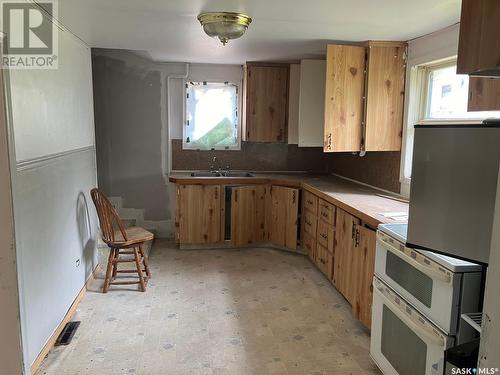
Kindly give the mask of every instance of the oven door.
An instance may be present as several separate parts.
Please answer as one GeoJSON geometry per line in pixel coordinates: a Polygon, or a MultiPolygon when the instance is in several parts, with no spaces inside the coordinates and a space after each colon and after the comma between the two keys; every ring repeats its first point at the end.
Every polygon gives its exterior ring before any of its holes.
{"type": "Polygon", "coordinates": [[[444,361],[444,353],[447,348],[453,345],[454,339],[446,335],[415,310],[392,290],[375,276],[373,282],[374,292],[373,297],[371,343],[370,352],[373,359],[385,375],[443,375],[444,361]]]}
{"type": "Polygon", "coordinates": [[[457,331],[460,294],[460,285],[462,278],[462,274],[451,272],[432,260],[417,251],[408,248],[403,244],[382,232],[377,231],[377,245],[375,265],[375,273],[400,295],[445,332],[450,335],[454,335],[457,331]]]}

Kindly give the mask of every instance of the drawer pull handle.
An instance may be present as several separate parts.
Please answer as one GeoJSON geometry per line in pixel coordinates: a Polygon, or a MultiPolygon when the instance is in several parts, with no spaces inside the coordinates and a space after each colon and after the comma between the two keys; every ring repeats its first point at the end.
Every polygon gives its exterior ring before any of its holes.
{"type": "Polygon", "coordinates": [[[312,222],[310,222],[307,220],[305,220],[305,222],[308,226],[312,226],[312,222]]]}
{"type": "Polygon", "coordinates": [[[326,218],[327,217],[329,216],[327,213],[323,212],[321,212],[321,215],[326,218]]]}
{"type": "Polygon", "coordinates": [[[311,205],[313,204],[312,200],[307,200],[307,202],[310,206],[311,205]]]}
{"type": "Polygon", "coordinates": [[[320,236],[325,239],[329,238],[328,237],[328,235],[326,234],[320,233],[320,236]]]}

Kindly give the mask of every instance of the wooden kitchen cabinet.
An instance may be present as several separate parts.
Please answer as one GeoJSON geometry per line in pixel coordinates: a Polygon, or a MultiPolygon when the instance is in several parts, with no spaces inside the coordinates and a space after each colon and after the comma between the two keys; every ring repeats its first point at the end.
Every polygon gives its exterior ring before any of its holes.
{"type": "Polygon", "coordinates": [[[369,42],[368,51],[368,56],[366,94],[366,101],[364,135],[364,143],[361,150],[368,151],[401,151],[405,84],[406,62],[406,43],[378,42],[369,42]]]}
{"type": "Polygon", "coordinates": [[[289,71],[289,64],[278,64],[248,63],[245,65],[244,84],[244,108],[245,116],[243,136],[243,140],[254,142],[286,142],[287,137],[288,111],[289,71]]]}
{"type": "Polygon", "coordinates": [[[179,244],[209,244],[221,242],[221,187],[218,185],[177,185],[177,203],[176,222],[177,240],[179,244]]]}
{"type": "Polygon", "coordinates": [[[401,151],[403,118],[405,74],[406,70],[406,43],[398,42],[378,42],[370,41],[367,46],[331,45],[327,46],[327,64],[325,102],[324,152],[371,151],[401,151]]]}
{"type": "Polygon", "coordinates": [[[298,213],[299,191],[298,189],[279,186],[272,186],[270,190],[271,202],[269,228],[269,239],[273,244],[295,250],[297,246],[298,220],[298,213]]]}
{"type": "Polygon", "coordinates": [[[356,229],[356,237],[353,261],[353,273],[357,274],[356,281],[354,301],[352,304],[353,315],[364,324],[367,328],[371,328],[372,303],[373,293],[372,284],[374,272],[376,247],[376,231],[359,225],[356,229]]]}
{"type": "Polygon", "coordinates": [[[356,245],[356,228],[361,223],[359,219],[342,210],[337,208],[336,219],[336,231],[335,258],[333,274],[333,282],[336,288],[341,292],[351,305],[355,302],[356,290],[356,282],[358,275],[354,272],[355,266],[354,267],[355,256],[354,252],[356,245]]]}
{"type": "Polygon", "coordinates": [[[316,241],[315,237],[310,235],[311,234],[303,233],[302,237],[302,241],[303,247],[306,251],[310,259],[311,259],[314,263],[316,259],[316,241]]]}
{"type": "Polygon", "coordinates": [[[231,240],[233,246],[239,246],[254,243],[261,243],[265,241],[266,190],[266,186],[258,185],[246,186],[232,187],[231,198],[231,240]]]}
{"type": "Polygon", "coordinates": [[[460,25],[460,30],[457,65],[457,73],[461,74],[478,75],[499,75],[500,65],[500,49],[499,36],[500,14],[500,5],[498,0],[462,0],[462,7],[460,25]]]}
{"type": "Polygon", "coordinates": [[[362,127],[364,104],[363,100],[365,80],[365,47],[344,45],[327,45],[327,54],[325,98],[324,152],[333,152],[360,151],[362,139],[362,127]]]}
{"type": "Polygon", "coordinates": [[[476,77],[471,76],[469,79],[469,88],[468,111],[489,111],[500,110],[500,78],[476,77]]]}
{"type": "Polygon", "coordinates": [[[321,272],[331,281],[333,269],[333,254],[325,248],[319,244],[317,246],[316,263],[321,272]]]}

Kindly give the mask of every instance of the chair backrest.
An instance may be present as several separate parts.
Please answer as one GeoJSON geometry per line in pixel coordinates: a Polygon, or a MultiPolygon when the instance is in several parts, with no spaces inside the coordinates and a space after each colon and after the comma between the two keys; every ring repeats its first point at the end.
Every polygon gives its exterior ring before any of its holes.
{"type": "Polygon", "coordinates": [[[110,201],[101,191],[96,188],[91,190],[91,196],[97,211],[99,219],[103,240],[107,243],[115,242],[115,224],[117,225],[123,237],[124,242],[128,240],[123,223],[110,201]]]}

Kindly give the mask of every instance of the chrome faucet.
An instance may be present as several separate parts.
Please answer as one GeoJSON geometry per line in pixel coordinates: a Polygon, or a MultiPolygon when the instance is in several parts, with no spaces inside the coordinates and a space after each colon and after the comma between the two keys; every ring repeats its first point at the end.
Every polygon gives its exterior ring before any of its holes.
{"type": "Polygon", "coordinates": [[[217,161],[217,157],[214,156],[212,160],[212,163],[210,165],[210,169],[211,173],[213,171],[217,171],[215,170],[216,166],[215,165],[217,161]]]}
{"type": "Polygon", "coordinates": [[[230,165],[228,163],[225,168],[223,167],[221,162],[218,166],[217,163],[217,157],[214,156],[212,159],[210,166],[210,172],[223,174],[224,175],[229,173],[230,169],[230,165]]]}

